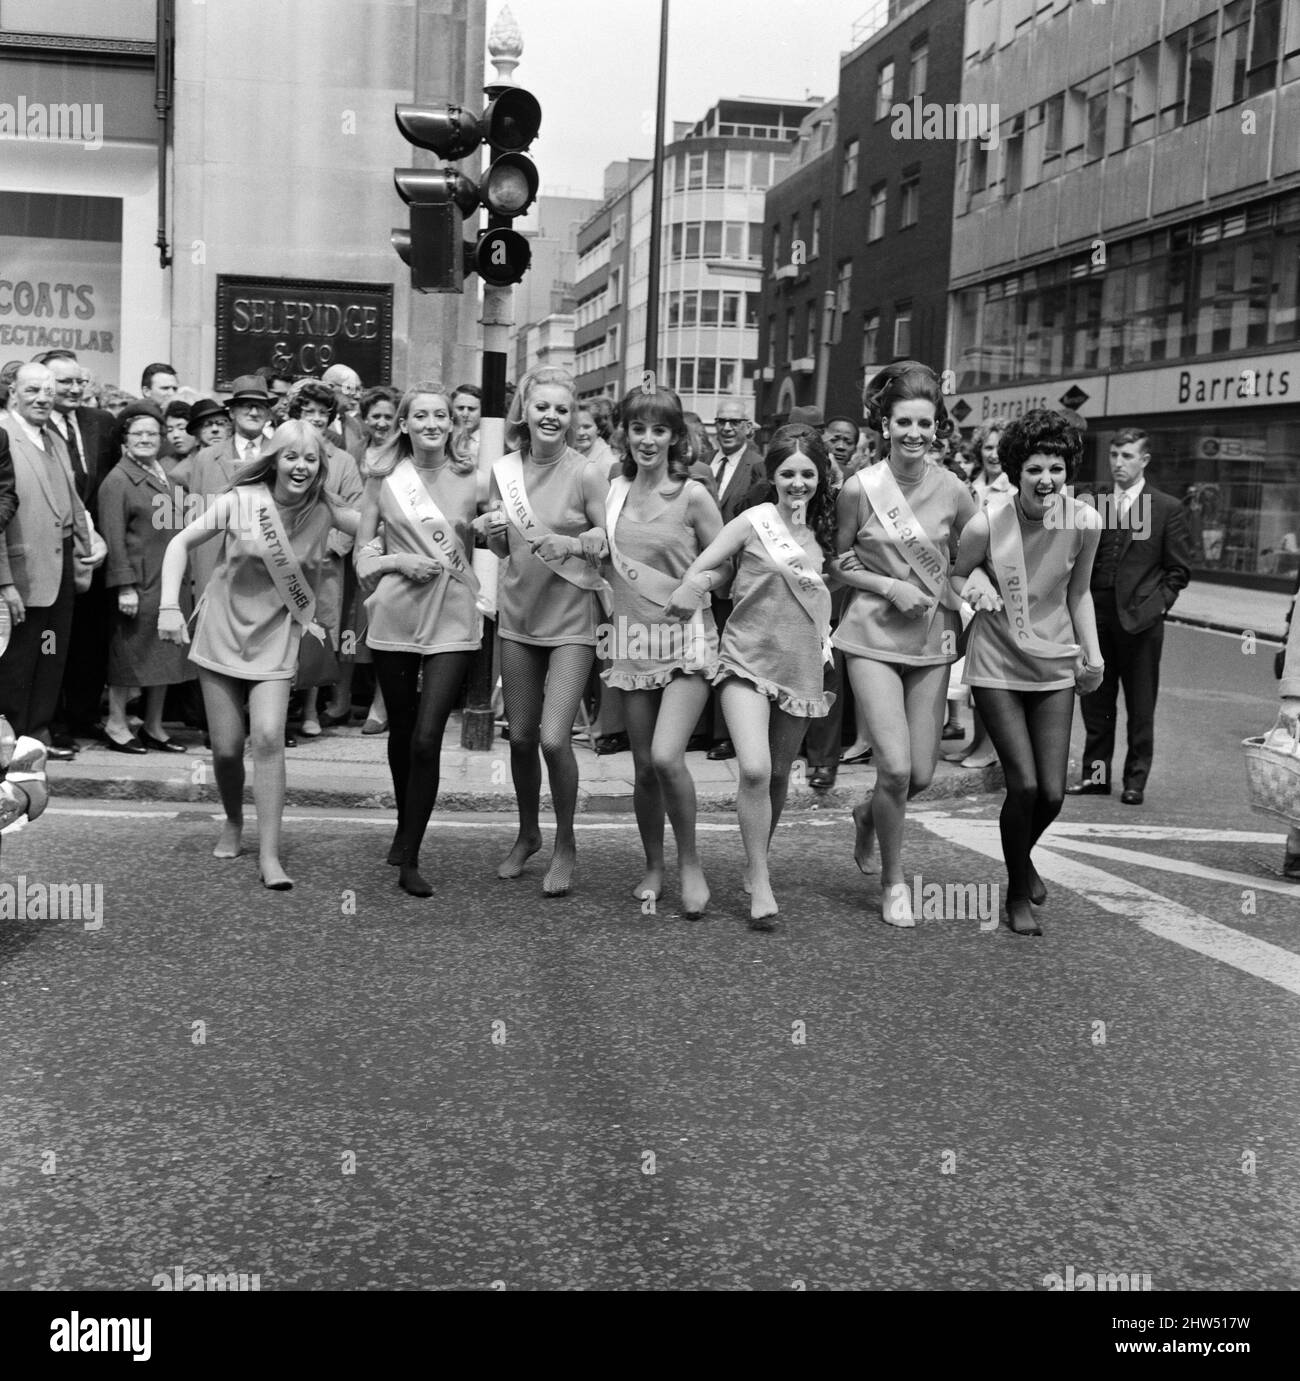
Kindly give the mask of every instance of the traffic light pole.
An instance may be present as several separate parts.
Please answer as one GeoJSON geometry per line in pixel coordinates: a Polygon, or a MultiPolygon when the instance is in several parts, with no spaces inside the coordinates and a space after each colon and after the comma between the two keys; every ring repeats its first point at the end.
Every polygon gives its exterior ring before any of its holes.
{"type": "MultiPolygon", "coordinates": [[[[488,470],[504,453],[504,426],[509,335],[513,314],[513,287],[485,286],[482,318],[484,343],[481,379],[482,398],[479,437],[479,467],[488,470]]],[[[494,718],[492,707],[495,621],[485,620],[483,643],[471,666],[462,721],[461,747],[471,751],[490,751],[493,742],[494,718]]]]}

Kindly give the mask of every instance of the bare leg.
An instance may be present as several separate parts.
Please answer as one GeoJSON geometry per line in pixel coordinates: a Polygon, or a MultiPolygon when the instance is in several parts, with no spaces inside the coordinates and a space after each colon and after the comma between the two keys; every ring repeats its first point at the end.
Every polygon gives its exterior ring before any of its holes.
{"type": "Polygon", "coordinates": [[[244,748],[244,705],[249,683],[202,668],[198,671],[212,748],[214,773],[226,818],[214,855],[219,858],[235,858],[242,852],[243,796],[245,777],[243,758],[244,748]]]}
{"type": "Polygon", "coordinates": [[[547,670],[547,649],[503,639],[500,643],[503,697],[510,730],[510,756],[512,780],[517,802],[519,826],[515,844],[497,871],[500,878],[511,879],[521,875],[526,860],[540,849],[542,842],[539,823],[541,776],[539,753],[541,720],[547,670]]]}
{"type": "Polygon", "coordinates": [[[567,895],[576,861],[576,838],[574,830],[579,774],[572,744],[572,731],[578,708],[594,662],[595,647],[570,644],[550,649],[540,733],[542,753],[546,763],[556,821],[556,833],[554,851],[543,880],[543,894],[551,897],[567,895]]]}
{"type": "Polygon", "coordinates": [[[123,686],[108,686],[108,712],[105,719],[105,732],[110,739],[119,743],[124,743],[133,735],[127,720],[126,706],[130,696],[130,688],[123,686]]]}
{"type": "Polygon", "coordinates": [[[653,764],[663,803],[672,824],[677,850],[683,913],[689,920],[702,917],[711,898],[699,858],[696,837],[697,804],[694,783],[685,761],[686,745],[708,700],[709,684],[700,676],[678,676],[663,691],[654,733],[653,764]]]}
{"type": "Polygon", "coordinates": [[[254,772],[253,791],[258,820],[260,874],[265,886],[273,890],[287,890],[294,885],[284,871],[280,861],[280,844],[285,791],[285,764],[283,734],[290,689],[289,680],[272,680],[253,684],[249,693],[250,724],[254,772]]]}
{"type": "Polygon", "coordinates": [[[772,890],[768,870],[768,851],[772,825],[772,762],[769,733],[772,705],[768,698],[740,679],[729,679],[722,684],[720,696],[727,729],[735,747],[739,778],[737,810],[747,863],[751,923],[771,922],[779,913],[779,906],[772,890]]]}
{"type": "Polygon", "coordinates": [[[169,738],[163,727],[163,717],[167,686],[163,685],[156,685],[145,688],[145,699],[146,709],[144,723],[144,731],[156,739],[166,742],[169,738]]]}

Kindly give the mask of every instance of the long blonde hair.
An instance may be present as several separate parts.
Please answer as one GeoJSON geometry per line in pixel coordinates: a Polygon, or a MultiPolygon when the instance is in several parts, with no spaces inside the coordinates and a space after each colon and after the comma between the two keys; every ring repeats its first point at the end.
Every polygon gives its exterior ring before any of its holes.
{"type": "Polygon", "coordinates": [[[232,479],[232,487],[260,483],[274,487],[278,458],[282,452],[292,446],[305,456],[314,455],[320,462],[316,476],[306,497],[310,501],[318,500],[324,491],[327,475],[327,454],[325,442],[316,428],[298,419],[283,422],[271,435],[264,451],[257,460],[243,464],[236,471],[232,479]]]}
{"type": "Polygon", "coordinates": [[[451,391],[442,382],[425,382],[408,389],[402,396],[398,405],[391,435],[375,452],[365,469],[366,477],[379,478],[388,476],[402,460],[412,458],[414,450],[409,433],[400,425],[408,419],[416,398],[423,395],[442,397],[453,422],[444,447],[454,474],[470,473],[475,467],[468,430],[455,422],[451,407],[451,391]]]}

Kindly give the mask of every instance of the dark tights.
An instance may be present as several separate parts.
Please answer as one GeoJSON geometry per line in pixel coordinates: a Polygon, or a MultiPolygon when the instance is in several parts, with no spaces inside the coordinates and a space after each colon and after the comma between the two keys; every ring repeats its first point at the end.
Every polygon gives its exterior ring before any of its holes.
{"type": "Polygon", "coordinates": [[[402,863],[404,877],[408,868],[418,877],[419,853],[440,785],[440,754],[446,723],[455,706],[474,654],[467,651],[422,656],[416,653],[374,650],[373,655],[376,674],[383,694],[389,722],[388,759],[397,804],[398,828],[391,861],[402,863]]]}
{"type": "Polygon", "coordinates": [[[1000,817],[1001,840],[1008,874],[1008,902],[1028,899],[1032,875],[1031,850],[1061,810],[1068,765],[1070,736],[1075,696],[1072,687],[1037,693],[998,688],[973,687],[974,700],[1002,764],[1006,779],[1006,795],[1000,817]]]}

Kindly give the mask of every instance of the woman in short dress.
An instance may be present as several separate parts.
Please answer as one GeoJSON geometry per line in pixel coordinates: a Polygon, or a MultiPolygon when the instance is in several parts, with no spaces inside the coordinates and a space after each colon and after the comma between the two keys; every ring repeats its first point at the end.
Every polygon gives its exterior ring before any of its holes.
{"type": "Polygon", "coordinates": [[[1073,479],[1083,446],[1079,432],[1059,413],[1034,409],[1010,424],[1000,438],[1000,457],[1013,494],[984,508],[966,527],[951,578],[952,588],[975,608],[964,674],[1006,773],[1006,794],[999,820],[1008,878],[1006,909],[1010,928],[1019,935],[1043,934],[1032,910],[1046,901],[1046,889],[1033,865],[1030,852],[1062,808],[1075,696],[1096,690],[1104,670],[1089,586],[1102,524],[1093,508],[1061,492],[1073,479]]]}
{"type": "Polygon", "coordinates": [[[739,558],[732,590],[733,609],[723,632],[714,683],[719,686],[724,719],[736,751],[739,779],[737,807],[747,862],[746,887],[750,894],[750,929],[775,930],[781,914],[771,886],[768,864],[769,844],[785,804],[791,766],[810,719],[826,716],[831,702],[824,690],[824,663],[830,659],[831,596],[821,574],[834,553],[834,506],[829,487],[830,467],[824,443],[815,432],[784,428],[775,434],[764,458],[771,498],[734,518],[690,566],[667,607],[668,614],[687,618],[706,601],[732,559],[739,558]]]}
{"type": "Polygon", "coordinates": [[[303,421],[288,421],[275,430],[259,458],[236,473],[232,489],[221,495],[169,543],[163,564],[158,636],[182,644],[190,642],[179,598],[190,551],[219,535],[223,538],[221,556],[200,604],[190,655],[199,670],[212,745],[214,771],[226,817],[214,857],[238,857],[242,847],[245,705],[251,728],[254,771],[253,792],[258,821],[260,878],[267,888],[286,891],[294,885],[279,861],[285,787],[284,724],[302,636],[328,636],[312,620],[305,630],[302,614],[314,607],[316,590],[327,558],[327,540],[331,527],[355,534],[359,516],[325,489],[325,446],[318,432],[303,421]],[[267,564],[268,537],[287,542],[287,561],[279,565],[308,597],[295,618],[267,564]]]}
{"type": "Polygon", "coordinates": [[[604,468],[573,450],[576,401],[572,376],[559,368],[541,367],[523,376],[506,418],[506,445],[515,448],[493,466],[493,510],[478,521],[494,553],[504,560],[498,579],[498,629],[501,640],[502,687],[510,734],[511,771],[519,810],[519,835],[497,874],[506,880],[521,876],[527,859],[542,847],[540,828],[541,753],[546,762],[556,820],[555,847],[543,880],[543,894],[551,898],[568,894],[576,861],[575,818],[579,772],[572,746],[572,727],[594,659],[601,608],[597,592],[608,590],[598,568],[606,554],[604,523],[608,484],[604,468]]]}
{"type": "Polygon", "coordinates": [[[392,439],[368,463],[355,563],[360,580],[374,588],[366,600],[367,638],[389,717],[388,759],[397,803],[398,823],[387,861],[400,868],[399,885],[409,896],[430,897],[434,889],[420,872],[420,850],[440,785],[440,756],[445,728],[484,632],[472,569],[473,523],[488,489],[469,454],[466,435],[454,425],[448,389],[440,383],[419,384],[400,400],[392,439]]]}
{"type": "Polygon", "coordinates": [[[664,821],[666,810],[677,844],[682,910],[687,919],[702,918],[710,898],[696,846],[696,792],[685,758],[687,741],[709,697],[709,679],[717,668],[718,639],[710,607],[685,622],[667,617],[664,607],[692,563],[722,530],[721,514],[705,487],[687,476],[687,433],[678,395],[667,389],[629,391],[620,408],[620,423],[629,447],[619,475],[611,484],[605,519],[611,556],[607,567],[614,605],[608,624],[602,625],[612,666],[601,675],[607,686],[624,691],[624,715],[635,767],[634,806],[647,869],[633,893],[639,898],[659,899],[665,882],[664,821]]]}
{"type": "Polygon", "coordinates": [[[875,756],[876,790],[854,810],[855,860],[863,873],[870,871],[873,839],[880,838],[883,921],[899,927],[914,927],[909,888],[903,878],[902,843],[907,801],[930,785],[939,755],[950,664],[957,658],[958,602],[946,588],[952,548],[976,506],[965,484],[948,471],[926,461],[932,438],[951,429],[937,377],[916,361],[902,361],[883,370],[869,383],[865,399],[872,425],[883,435],[886,459],[859,472],[841,488],[838,503],[839,576],[855,590],[834,635],[833,643],[845,653],[847,674],[875,756]]]}
{"type": "MultiPolygon", "coordinates": [[[[109,749],[123,753],[184,752],[182,745],[170,739],[162,723],[167,686],[193,681],[194,674],[183,649],[158,637],[158,616],[162,595],[162,567],[168,543],[184,526],[185,490],[169,478],[159,458],[164,426],[163,416],[153,403],[138,403],[124,409],[117,422],[121,459],[102,481],[97,506],[100,528],[108,548],[104,582],[117,601],[112,618],[107,669],[108,705],[104,731],[109,749]],[[132,733],[125,709],[135,686],[145,692],[144,722],[137,735],[132,733]]],[[[184,617],[190,613],[190,595],[187,587],[177,597],[184,617]]]]}

